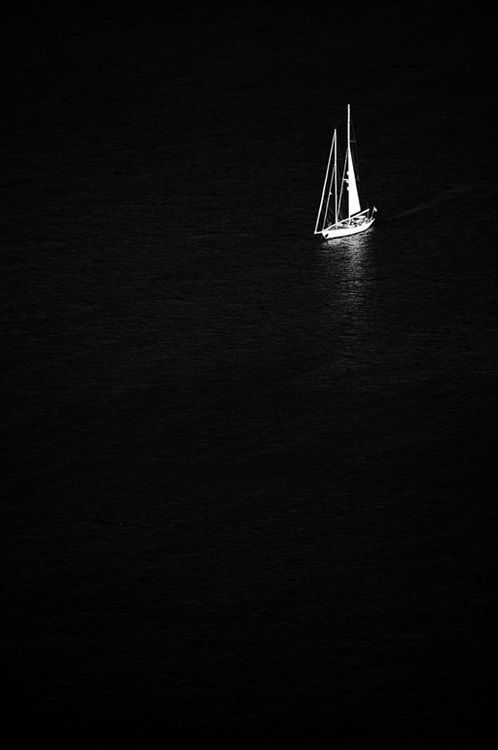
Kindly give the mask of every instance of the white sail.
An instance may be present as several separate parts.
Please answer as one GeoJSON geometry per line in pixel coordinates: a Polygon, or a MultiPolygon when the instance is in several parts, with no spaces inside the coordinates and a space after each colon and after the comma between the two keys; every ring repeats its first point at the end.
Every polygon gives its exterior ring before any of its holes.
{"type": "Polygon", "coordinates": [[[358,192],[352,157],[350,149],[348,149],[348,163],[347,167],[348,189],[348,217],[361,211],[361,207],[358,192]]]}
{"type": "MultiPolygon", "coordinates": [[[[334,131],[331,146],[322,193],[320,204],[318,211],[314,234],[320,234],[325,224],[327,217],[329,205],[333,187],[333,181],[335,177],[337,169],[336,161],[337,157],[337,134],[335,129],[334,131]],[[322,225],[319,230],[319,227],[326,191],[328,187],[328,193],[326,201],[325,210],[323,217],[322,225]],[[329,182],[329,173],[332,156],[334,153],[334,161],[332,177],[329,182]]],[[[334,210],[337,216],[337,206],[334,210]]]]}

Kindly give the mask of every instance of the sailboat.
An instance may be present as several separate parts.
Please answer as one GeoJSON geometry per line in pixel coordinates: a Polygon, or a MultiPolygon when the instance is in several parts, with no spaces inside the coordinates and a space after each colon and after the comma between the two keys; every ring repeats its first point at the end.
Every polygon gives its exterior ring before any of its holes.
{"type": "Polygon", "coordinates": [[[315,227],[314,234],[320,234],[326,239],[333,239],[359,233],[368,229],[374,221],[377,210],[375,207],[362,209],[359,196],[357,180],[353,159],[352,149],[350,105],[347,104],[347,146],[343,169],[339,180],[338,169],[338,147],[337,130],[334,130],[318,214],[315,227]],[[347,200],[343,194],[347,192],[347,200]]]}

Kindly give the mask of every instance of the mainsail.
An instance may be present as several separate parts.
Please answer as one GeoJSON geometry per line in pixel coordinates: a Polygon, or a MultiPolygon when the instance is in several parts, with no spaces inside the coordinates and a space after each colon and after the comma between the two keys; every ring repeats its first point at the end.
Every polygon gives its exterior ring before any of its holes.
{"type": "Polygon", "coordinates": [[[348,185],[348,217],[361,211],[361,207],[358,192],[352,157],[351,150],[348,149],[347,179],[348,185]]]}
{"type": "Polygon", "coordinates": [[[350,106],[348,103],[347,110],[347,177],[348,199],[348,216],[358,213],[361,209],[358,192],[352,156],[351,150],[350,119],[350,106]]]}

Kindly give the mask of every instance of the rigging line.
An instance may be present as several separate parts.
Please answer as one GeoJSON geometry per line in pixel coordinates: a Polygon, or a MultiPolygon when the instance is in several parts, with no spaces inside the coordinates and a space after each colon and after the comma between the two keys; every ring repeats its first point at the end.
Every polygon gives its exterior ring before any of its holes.
{"type": "MultiPolygon", "coordinates": [[[[335,129],[333,136],[328,160],[326,173],[322,191],[322,195],[316,221],[315,229],[315,233],[317,233],[321,212],[323,205],[323,201],[327,184],[330,167],[330,164],[333,150],[336,143],[336,131],[335,129]]],[[[326,219],[326,212],[324,218],[324,224],[326,219]]]]}
{"type": "Polygon", "coordinates": [[[352,117],[350,117],[350,141],[352,145],[354,142],[354,147],[351,148],[354,168],[355,168],[355,177],[359,194],[359,187],[361,183],[360,173],[358,152],[356,136],[355,129],[353,123],[352,117]]]}
{"type": "Polygon", "coordinates": [[[335,174],[335,168],[334,166],[332,173],[328,195],[325,211],[324,216],[324,225],[325,227],[325,223],[329,222],[328,216],[330,200],[332,193],[332,186],[335,174]]]}
{"type": "Polygon", "coordinates": [[[339,199],[338,203],[339,209],[339,214],[341,214],[341,210],[343,193],[344,184],[347,165],[347,155],[344,161],[344,164],[341,181],[341,185],[339,199]]]}

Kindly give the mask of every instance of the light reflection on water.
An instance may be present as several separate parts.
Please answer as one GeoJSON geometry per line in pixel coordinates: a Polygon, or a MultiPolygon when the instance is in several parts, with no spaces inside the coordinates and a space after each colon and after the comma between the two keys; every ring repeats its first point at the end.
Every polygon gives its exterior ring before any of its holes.
{"type": "Polygon", "coordinates": [[[316,248],[318,283],[323,304],[319,314],[323,332],[330,336],[330,352],[333,356],[333,364],[341,370],[362,367],[367,363],[377,346],[377,336],[375,316],[376,284],[375,247],[374,233],[367,232],[338,240],[324,242],[316,248]]]}

